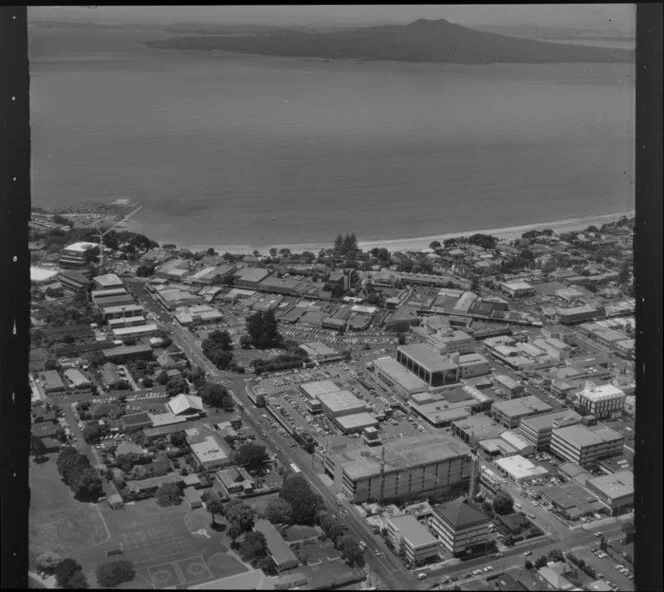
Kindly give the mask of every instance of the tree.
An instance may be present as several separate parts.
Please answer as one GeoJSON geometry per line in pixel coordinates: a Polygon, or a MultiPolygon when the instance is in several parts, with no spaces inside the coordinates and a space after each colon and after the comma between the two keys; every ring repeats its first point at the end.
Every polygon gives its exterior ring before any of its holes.
{"type": "Polygon", "coordinates": [[[214,383],[206,383],[198,390],[198,394],[201,398],[204,404],[218,409],[222,408],[226,410],[233,410],[233,401],[227,389],[223,385],[214,383]]]}
{"type": "Polygon", "coordinates": [[[341,252],[344,244],[344,240],[341,234],[342,233],[339,233],[336,238],[334,242],[334,250],[337,252],[341,252]]]}
{"type": "Polygon", "coordinates": [[[240,338],[240,347],[243,349],[247,349],[251,346],[252,342],[251,338],[247,335],[242,335],[240,338]]]}
{"type": "Polygon", "coordinates": [[[356,565],[361,565],[364,563],[363,558],[363,552],[359,545],[358,541],[352,535],[347,535],[343,537],[342,544],[342,555],[352,568],[356,565]]]}
{"type": "Polygon", "coordinates": [[[255,513],[253,509],[245,503],[239,500],[233,500],[225,506],[225,515],[228,523],[239,527],[241,531],[249,531],[254,527],[255,513]]]}
{"type": "Polygon", "coordinates": [[[246,468],[247,470],[254,471],[258,470],[264,467],[265,462],[269,460],[269,455],[267,454],[265,446],[252,443],[247,443],[240,447],[234,454],[235,460],[237,464],[246,468]]]}
{"type": "Polygon", "coordinates": [[[498,514],[504,515],[509,514],[513,512],[513,499],[508,493],[504,492],[500,492],[493,500],[493,507],[494,511],[498,514]]]}
{"type": "Polygon", "coordinates": [[[156,492],[157,501],[159,505],[164,507],[172,505],[179,505],[182,500],[182,494],[180,488],[174,483],[163,483],[156,492]]]}
{"type": "Polygon", "coordinates": [[[300,524],[310,525],[314,523],[318,510],[322,505],[321,498],[313,493],[305,477],[300,472],[287,477],[284,481],[279,497],[289,502],[293,510],[293,523],[300,524]]]}
{"type": "Polygon", "coordinates": [[[150,388],[152,387],[154,383],[152,379],[148,376],[147,376],[142,379],[142,386],[145,388],[150,388]]]}
{"type": "Polygon", "coordinates": [[[273,310],[269,310],[265,312],[259,311],[254,314],[247,317],[246,322],[247,334],[251,340],[251,344],[258,349],[264,349],[281,347],[283,343],[283,339],[278,330],[278,324],[273,310]]]}
{"type": "Polygon", "coordinates": [[[156,379],[156,382],[160,385],[165,385],[168,383],[169,379],[168,375],[166,371],[167,370],[162,370],[159,374],[156,379]]]}
{"type": "Polygon", "coordinates": [[[185,394],[189,392],[189,388],[187,383],[185,379],[181,376],[174,376],[170,378],[166,384],[166,392],[169,397],[173,397],[179,394],[185,393],[185,394]]]}
{"type": "Polygon", "coordinates": [[[244,540],[239,549],[240,554],[243,560],[249,562],[253,565],[259,560],[267,557],[267,543],[264,535],[262,532],[252,531],[245,536],[244,540]]]}
{"type": "Polygon", "coordinates": [[[552,561],[556,561],[556,562],[565,560],[564,559],[563,554],[559,549],[552,549],[548,554],[549,559],[552,561]]]}
{"type": "Polygon", "coordinates": [[[64,587],[68,589],[88,589],[89,585],[87,579],[85,575],[82,571],[76,571],[69,580],[64,587]]]}
{"type": "Polygon", "coordinates": [[[172,445],[179,448],[186,446],[186,438],[183,432],[176,432],[171,435],[170,441],[172,445]]]}
{"type": "Polygon", "coordinates": [[[55,578],[58,585],[59,586],[64,588],[75,573],[82,571],[82,567],[76,560],[69,558],[65,558],[56,565],[55,570],[55,578]]]}
{"type": "Polygon", "coordinates": [[[31,436],[31,451],[35,457],[35,461],[40,462],[45,458],[46,452],[46,447],[42,442],[41,438],[35,436],[31,436]]]}
{"type": "Polygon", "coordinates": [[[220,499],[216,498],[210,500],[206,503],[206,507],[208,511],[212,516],[213,523],[216,523],[216,515],[224,516],[225,510],[224,502],[220,499]]]}
{"type": "Polygon", "coordinates": [[[434,240],[429,244],[429,248],[435,251],[441,249],[442,245],[441,245],[440,241],[434,240]]]}
{"type": "Polygon", "coordinates": [[[293,512],[292,508],[288,502],[282,499],[277,498],[269,502],[265,510],[265,518],[273,524],[292,524],[293,518],[293,512]]]}
{"type": "Polygon", "coordinates": [[[528,559],[526,559],[524,563],[524,565],[525,569],[530,570],[534,569],[533,568],[533,565],[531,561],[528,559]]]}
{"type": "Polygon", "coordinates": [[[85,426],[82,432],[86,443],[91,444],[96,442],[101,436],[101,432],[99,428],[98,424],[92,423],[85,426]]]}
{"type": "Polygon", "coordinates": [[[542,555],[535,561],[534,566],[538,569],[546,566],[547,564],[547,560],[546,556],[542,555]]]}
{"type": "Polygon", "coordinates": [[[406,337],[405,333],[399,333],[398,338],[398,344],[401,345],[405,345],[407,340],[406,341],[406,337]]]}
{"type": "Polygon", "coordinates": [[[243,530],[238,524],[231,523],[226,531],[227,536],[230,538],[233,544],[237,538],[242,534],[243,530]]]}
{"type": "Polygon", "coordinates": [[[270,255],[273,259],[277,257],[278,253],[278,249],[274,248],[270,248],[269,253],[270,255]]]}
{"type": "Polygon", "coordinates": [[[56,553],[48,551],[38,557],[35,562],[36,568],[49,574],[52,574],[56,568],[58,564],[62,561],[62,557],[56,553]]]}
{"type": "Polygon", "coordinates": [[[131,561],[125,560],[118,560],[104,563],[98,566],[96,570],[96,578],[99,585],[104,588],[115,587],[122,583],[132,581],[135,576],[135,570],[131,561]]]}

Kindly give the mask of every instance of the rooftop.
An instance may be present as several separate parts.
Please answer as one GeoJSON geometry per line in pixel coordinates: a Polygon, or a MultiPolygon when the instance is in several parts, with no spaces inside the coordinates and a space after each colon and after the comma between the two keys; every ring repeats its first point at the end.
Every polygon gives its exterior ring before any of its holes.
{"type": "Polygon", "coordinates": [[[420,365],[431,371],[451,370],[457,368],[457,365],[450,360],[442,357],[425,344],[413,344],[401,346],[397,349],[412,359],[420,365]]]}
{"type": "Polygon", "coordinates": [[[551,428],[554,422],[568,419],[571,421],[576,421],[577,423],[581,421],[581,416],[573,410],[565,409],[565,410],[557,412],[523,418],[521,421],[521,426],[526,426],[536,431],[539,431],[546,428],[551,428]]]}
{"type": "Polygon", "coordinates": [[[252,267],[246,267],[240,269],[236,271],[235,275],[239,281],[253,282],[257,283],[266,278],[270,273],[270,271],[262,268],[252,267]]]}
{"type": "Polygon", "coordinates": [[[586,484],[592,486],[600,491],[608,497],[614,499],[634,494],[634,476],[632,471],[624,470],[626,471],[619,471],[610,475],[605,475],[589,479],[586,484]]]}
{"type": "Polygon", "coordinates": [[[342,427],[344,429],[348,430],[377,425],[378,421],[373,416],[366,412],[359,413],[343,416],[336,419],[336,420],[342,427]]]}
{"type": "Polygon", "coordinates": [[[270,554],[275,562],[279,566],[293,562],[299,565],[299,561],[288,545],[281,536],[275,527],[267,520],[260,519],[255,522],[254,531],[262,532],[265,537],[270,554]]]}
{"type": "Polygon", "coordinates": [[[101,288],[110,288],[116,286],[123,286],[123,282],[120,277],[113,273],[101,275],[93,278],[94,282],[98,284],[101,288]]]}
{"type": "Polygon", "coordinates": [[[98,247],[97,243],[89,242],[84,242],[80,242],[74,243],[65,247],[65,251],[69,251],[74,252],[83,253],[91,249],[98,247]]]}
{"type": "Polygon", "coordinates": [[[214,437],[210,435],[200,442],[190,444],[191,451],[202,463],[222,460],[226,460],[229,454],[225,451],[214,437]]]}
{"type": "Polygon", "coordinates": [[[595,426],[589,427],[579,424],[558,428],[553,430],[553,435],[563,439],[576,447],[592,446],[624,439],[623,435],[616,431],[602,424],[595,426]]]}
{"type": "Polygon", "coordinates": [[[350,409],[361,408],[366,408],[366,405],[351,392],[347,390],[339,390],[330,392],[322,393],[317,396],[318,400],[332,412],[338,412],[350,409]]]}
{"type": "Polygon", "coordinates": [[[611,384],[604,384],[602,385],[587,385],[580,394],[583,397],[589,401],[596,402],[620,398],[624,398],[625,394],[621,389],[611,384]]]}
{"type": "Polygon", "coordinates": [[[58,275],[58,271],[56,270],[31,266],[30,269],[30,280],[37,282],[44,282],[53,278],[58,275]]]}
{"type": "Polygon", "coordinates": [[[389,357],[383,357],[374,360],[375,367],[384,372],[401,386],[408,391],[419,389],[423,391],[427,389],[426,383],[418,377],[406,369],[393,358],[389,357]]]}
{"type": "Polygon", "coordinates": [[[508,457],[495,460],[496,465],[511,475],[514,479],[519,480],[533,478],[537,478],[548,474],[549,472],[546,468],[534,464],[527,459],[520,455],[515,455],[508,457]]]}
{"type": "MultiPolygon", "coordinates": [[[[391,440],[382,445],[385,450],[385,472],[393,472],[464,456],[469,456],[470,448],[447,434],[435,433],[391,440]]],[[[380,474],[381,456],[381,447],[374,447],[370,453],[368,449],[350,446],[337,453],[337,458],[344,466],[344,470],[352,479],[358,479],[380,474]]]]}
{"type": "Polygon", "coordinates": [[[455,529],[460,529],[490,521],[490,518],[480,510],[468,504],[463,497],[442,504],[434,505],[432,510],[455,529]]]}
{"type": "Polygon", "coordinates": [[[551,410],[551,406],[545,403],[535,396],[532,395],[524,397],[510,400],[494,402],[493,409],[504,414],[509,417],[517,417],[534,413],[545,412],[551,410]]]}
{"type": "Polygon", "coordinates": [[[302,384],[300,385],[300,389],[304,391],[310,398],[316,398],[320,395],[326,393],[343,390],[337,384],[329,380],[325,380],[323,381],[319,381],[302,384]]]}
{"type": "Polygon", "coordinates": [[[412,514],[402,514],[404,515],[389,517],[387,520],[410,545],[415,548],[428,546],[438,543],[437,539],[430,533],[428,529],[424,526],[412,514]]]}

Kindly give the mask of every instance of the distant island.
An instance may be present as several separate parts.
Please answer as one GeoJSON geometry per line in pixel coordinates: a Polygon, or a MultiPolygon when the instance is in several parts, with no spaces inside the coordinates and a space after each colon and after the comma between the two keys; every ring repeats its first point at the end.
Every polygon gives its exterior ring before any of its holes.
{"type": "Polygon", "coordinates": [[[300,31],[289,29],[256,32],[252,34],[230,35],[204,35],[177,37],[145,42],[151,48],[178,50],[213,50],[290,57],[421,62],[484,64],[497,62],[526,63],[598,62],[631,62],[635,58],[632,50],[603,48],[557,43],[551,43],[481,31],[451,23],[445,19],[433,20],[421,19],[407,25],[390,25],[329,32],[300,31]]]}

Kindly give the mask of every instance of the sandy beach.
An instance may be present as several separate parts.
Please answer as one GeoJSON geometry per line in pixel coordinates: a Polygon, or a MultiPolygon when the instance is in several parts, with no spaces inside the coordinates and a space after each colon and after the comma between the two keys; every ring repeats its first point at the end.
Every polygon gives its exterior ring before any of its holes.
{"type": "MultiPolygon", "coordinates": [[[[583,229],[591,225],[599,226],[618,219],[624,216],[634,217],[634,210],[620,213],[544,222],[510,227],[472,230],[429,236],[398,239],[387,239],[358,242],[360,248],[365,251],[376,247],[385,248],[391,251],[418,251],[428,248],[430,243],[435,240],[442,241],[453,237],[468,236],[478,233],[493,235],[503,240],[513,240],[530,230],[550,229],[558,234],[583,229]]],[[[322,249],[331,248],[331,243],[325,243],[275,244],[258,248],[247,245],[220,245],[190,244],[178,243],[178,247],[187,248],[194,252],[205,250],[212,246],[217,253],[250,254],[256,249],[262,254],[267,254],[271,248],[279,249],[288,248],[295,253],[306,251],[317,253],[322,249]]]]}

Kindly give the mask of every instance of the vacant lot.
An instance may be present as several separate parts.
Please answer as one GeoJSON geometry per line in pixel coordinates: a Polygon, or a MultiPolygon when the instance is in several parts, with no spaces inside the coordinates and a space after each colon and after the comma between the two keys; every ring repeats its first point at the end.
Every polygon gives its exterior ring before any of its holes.
{"type": "Polygon", "coordinates": [[[85,548],[104,542],[107,537],[106,528],[93,504],[76,501],[70,489],[62,482],[56,466],[57,454],[49,454],[48,461],[41,464],[30,463],[30,480],[31,500],[29,518],[30,559],[34,560],[39,554],[49,550],[57,553],[64,557],[81,548],[85,548]]]}

